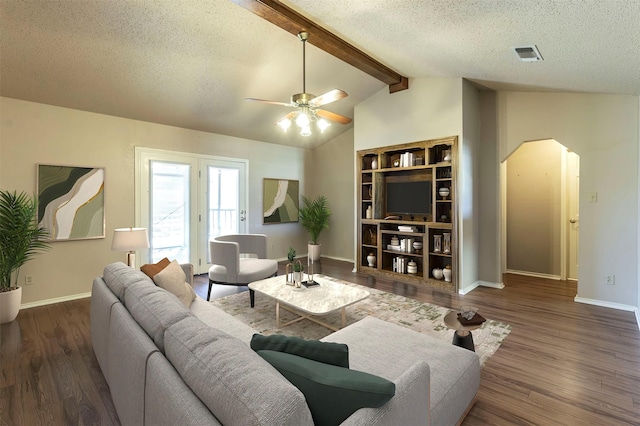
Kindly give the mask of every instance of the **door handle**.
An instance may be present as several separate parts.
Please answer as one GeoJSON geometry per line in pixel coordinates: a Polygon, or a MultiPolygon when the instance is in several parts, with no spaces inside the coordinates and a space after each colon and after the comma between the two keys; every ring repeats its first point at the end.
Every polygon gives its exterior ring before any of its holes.
{"type": "Polygon", "coordinates": [[[568,221],[572,224],[578,223],[577,222],[578,220],[576,219],[571,219],[568,221]]]}

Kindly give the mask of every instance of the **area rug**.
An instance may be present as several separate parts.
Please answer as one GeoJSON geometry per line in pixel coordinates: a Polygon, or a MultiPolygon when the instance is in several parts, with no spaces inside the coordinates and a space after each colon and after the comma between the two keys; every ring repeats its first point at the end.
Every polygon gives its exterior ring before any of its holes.
{"type": "MultiPolygon", "coordinates": [[[[433,336],[449,343],[452,341],[453,331],[445,325],[443,319],[450,309],[423,302],[375,289],[335,280],[342,283],[365,289],[371,293],[368,298],[346,308],[346,325],[352,324],[370,315],[380,319],[407,327],[413,330],[433,336]]],[[[256,293],[255,308],[249,307],[249,297],[246,291],[210,301],[215,305],[252,327],[258,332],[265,335],[278,334],[292,335],[308,339],[319,339],[329,335],[332,331],[311,321],[303,320],[279,329],[275,326],[275,299],[256,293]]],[[[472,332],[476,350],[482,366],[493,355],[510,332],[512,327],[508,324],[489,319],[479,328],[472,332]]],[[[323,321],[337,327],[341,324],[341,313],[337,312],[321,317],[323,321]]],[[[281,322],[285,323],[296,318],[296,315],[281,309],[281,322]]]]}

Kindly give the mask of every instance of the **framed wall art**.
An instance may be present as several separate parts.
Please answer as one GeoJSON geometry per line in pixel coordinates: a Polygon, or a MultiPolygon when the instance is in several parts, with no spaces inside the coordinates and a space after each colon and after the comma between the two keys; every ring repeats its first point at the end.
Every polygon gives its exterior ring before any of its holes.
{"type": "Polygon", "coordinates": [[[299,180],[263,178],[263,224],[270,224],[298,222],[299,204],[299,180]]]}
{"type": "Polygon", "coordinates": [[[37,175],[38,221],[40,226],[45,227],[49,233],[49,241],[75,240],[105,238],[105,207],[104,198],[105,168],[50,165],[37,164],[37,175]]]}

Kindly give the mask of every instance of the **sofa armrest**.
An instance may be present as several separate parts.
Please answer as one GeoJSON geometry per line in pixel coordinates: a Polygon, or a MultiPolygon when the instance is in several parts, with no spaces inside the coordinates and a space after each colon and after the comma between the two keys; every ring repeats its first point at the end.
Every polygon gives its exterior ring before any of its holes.
{"type": "Polygon", "coordinates": [[[401,375],[392,381],[396,384],[396,392],[393,398],[386,404],[379,408],[363,408],[355,412],[342,423],[343,426],[360,425],[366,424],[371,425],[430,425],[430,399],[430,367],[425,361],[417,361],[401,375]]]}

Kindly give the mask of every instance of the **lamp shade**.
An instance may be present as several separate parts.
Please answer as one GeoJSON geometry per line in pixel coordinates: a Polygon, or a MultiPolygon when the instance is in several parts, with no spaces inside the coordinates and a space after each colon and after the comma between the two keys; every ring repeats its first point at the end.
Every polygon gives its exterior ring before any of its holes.
{"type": "Polygon", "coordinates": [[[133,251],[135,250],[149,247],[149,242],[146,228],[120,228],[114,230],[114,234],[112,244],[112,250],[117,251],[133,251]]]}

